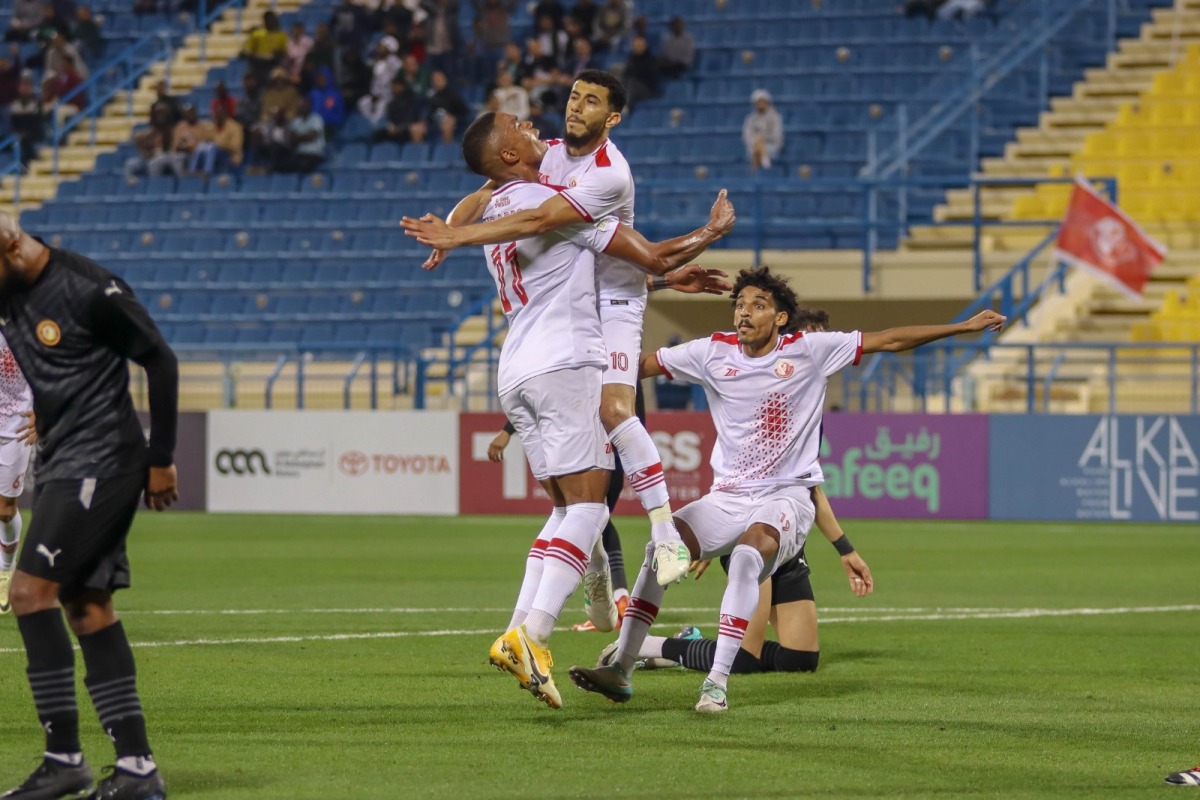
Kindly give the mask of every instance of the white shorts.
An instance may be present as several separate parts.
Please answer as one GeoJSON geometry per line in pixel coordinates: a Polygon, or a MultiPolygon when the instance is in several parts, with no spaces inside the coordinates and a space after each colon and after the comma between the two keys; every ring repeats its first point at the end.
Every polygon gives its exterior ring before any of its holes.
{"type": "Polygon", "coordinates": [[[501,406],[520,438],[531,472],[538,481],[594,469],[613,470],[613,458],[608,440],[599,418],[602,368],[594,366],[560,370],[531,377],[500,397],[501,406]]]}
{"type": "Polygon", "coordinates": [[[640,361],[643,324],[646,305],[646,297],[628,299],[618,298],[600,298],[599,308],[602,333],[609,360],[603,376],[603,384],[621,384],[636,388],[640,361]]]}
{"type": "Polygon", "coordinates": [[[20,497],[24,489],[25,478],[33,448],[16,439],[0,439],[0,496],[11,498],[20,497]]]}
{"type": "Polygon", "coordinates": [[[724,491],[714,491],[678,510],[675,515],[691,529],[698,541],[701,559],[709,559],[730,553],[743,533],[753,524],[762,523],[775,529],[779,534],[779,550],[774,562],[765,564],[760,580],[764,579],[774,571],[775,565],[785,563],[799,552],[815,519],[815,512],[810,489],[804,486],[787,486],[753,492],[735,493],[724,491]]]}

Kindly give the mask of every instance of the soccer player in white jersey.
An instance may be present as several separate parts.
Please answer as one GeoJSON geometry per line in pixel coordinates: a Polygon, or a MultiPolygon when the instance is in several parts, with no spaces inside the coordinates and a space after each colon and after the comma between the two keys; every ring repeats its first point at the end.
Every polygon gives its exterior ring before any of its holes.
{"type": "MultiPolygon", "coordinates": [[[[562,190],[536,208],[483,224],[471,225],[491,188],[487,186],[462,202],[451,214],[452,227],[434,231],[418,220],[404,219],[404,226],[423,243],[443,252],[461,246],[495,244],[537,235],[558,228],[615,214],[625,226],[634,224],[634,183],[628,164],[608,134],[620,122],[627,95],[616,77],[601,70],[584,70],[575,79],[566,108],[564,139],[550,142],[539,169],[538,181],[562,190]]],[[[673,523],[670,502],[660,456],[652,439],[635,414],[635,398],[647,288],[644,275],[634,266],[609,253],[597,257],[601,324],[608,353],[600,411],[601,419],[630,481],[650,519],[656,578],[663,585],[681,580],[689,565],[688,554],[673,523]]]]}
{"type": "MultiPolygon", "coordinates": [[[[809,489],[824,482],[818,459],[820,423],[828,377],[858,361],[863,353],[906,350],[957,334],[1000,329],[1006,318],[989,310],[958,324],[894,328],[877,333],[785,333],[797,309],[796,297],[786,281],[763,269],[743,270],[734,286],[734,333],[719,333],[641,357],[641,375],[680,378],[703,385],[718,436],[710,459],[715,479],[709,494],[678,511],[675,521],[694,559],[705,559],[730,553],[729,580],[720,608],[718,644],[712,669],[702,685],[697,711],[726,711],[728,675],[759,598],[759,583],[801,549],[816,514],[809,489]]],[[[615,664],[593,669],[572,666],[570,675],[575,684],[619,703],[633,695],[630,677],[642,642],[658,612],[665,589],[649,578],[649,564],[644,562],[626,612],[615,664]]]]}
{"type": "Polygon", "coordinates": [[[0,615],[10,612],[9,587],[22,528],[22,520],[16,501],[22,494],[31,451],[30,444],[32,409],[32,393],[4,337],[0,333],[0,615]]]}
{"type": "MultiPolygon", "coordinates": [[[[520,436],[532,472],[550,491],[556,510],[544,528],[530,557],[510,629],[491,646],[490,659],[495,666],[514,675],[523,687],[555,709],[562,706],[550,672],[553,662],[547,643],[563,606],[578,586],[609,514],[604,501],[613,460],[597,412],[606,353],[597,308],[593,252],[613,251],[662,273],[697,255],[694,235],[651,246],[611,217],[483,249],[510,327],[500,357],[497,382],[501,405],[520,436]]],[[[536,166],[546,148],[530,125],[508,114],[485,113],[464,134],[463,155],[470,169],[498,183],[484,212],[487,220],[536,207],[555,191],[536,182],[536,166]]],[[[723,197],[714,208],[714,227],[723,233],[733,227],[732,207],[723,197]]]]}

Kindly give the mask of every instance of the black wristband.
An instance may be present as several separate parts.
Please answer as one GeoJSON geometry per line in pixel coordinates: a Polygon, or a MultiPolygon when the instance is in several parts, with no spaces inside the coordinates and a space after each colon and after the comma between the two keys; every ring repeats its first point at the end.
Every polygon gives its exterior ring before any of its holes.
{"type": "Polygon", "coordinates": [[[841,537],[832,543],[840,556],[846,556],[856,551],[855,549],[846,535],[844,533],[841,537]]]}
{"type": "Polygon", "coordinates": [[[669,282],[665,276],[654,276],[651,281],[651,291],[663,290],[669,288],[669,282]]]}
{"type": "Polygon", "coordinates": [[[507,420],[502,429],[503,431],[511,436],[515,434],[515,428],[511,422],[507,420]]]}

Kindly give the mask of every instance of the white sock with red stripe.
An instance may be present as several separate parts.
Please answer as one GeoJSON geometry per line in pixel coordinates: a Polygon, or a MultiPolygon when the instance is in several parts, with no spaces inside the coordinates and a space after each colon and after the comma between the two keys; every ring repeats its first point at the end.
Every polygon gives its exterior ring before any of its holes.
{"type": "Polygon", "coordinates": [[[607,523],[609,514],[607,507],[604,503],[577,503],[566,507],[566,514],[545,552],[540,582],[529,613],[524,622],[527,634],[543,646],[548,642],[553,628],[567,601],[579,585],[589,560],[588,555],[607,523]]]}
{"type": "Polygon", "coordinates": [[[610,440],[619,455],[629,483],[637,494],[641,503],[651,519],[651,539],[656,542],[681,539],[672,518],[668,491],[660,455],[653,440],[638,418],[631,417],[612,430],[609,435],[610,440]]]}
{"type": "Polygon", "coordinates": [[[758,603],[760,578],[764,565],[762,556],[757,549],[748,545],[738,545],[732,550],[728,573],[728,584],[721,603],[717,645],[713,666],[707,678],[724,688],[747,628],[748,622],[758,603]]]}
{"type": "Polygon", "coordinates": [[[554,507],[543,527],[535,539],[527,556],[525,572],[512,617],[506,630],[512,630],[525,621],[537,592],[543,572],[543,562],[545,551],[566,515],[566,507],[554,507]]]}
{"type": "Polygon", "coordinates": [[[0,570],[9,571],[13,569],[18,545],[22,531],[22,519],[18,509],[11,520],[0,525],[0,570]]]}
{"type": "Polygon", "coordinates": [[[650,542],[646,548],[646,556],[640,570],[624,616],[618,642],[617,660],[626,675],[632,675],[635,661],[638,659],[641,648],[651,626],[655,620],[664,597],[665,587],[659,585],[652,567],[654,548],[654,543],[650,542]]]}

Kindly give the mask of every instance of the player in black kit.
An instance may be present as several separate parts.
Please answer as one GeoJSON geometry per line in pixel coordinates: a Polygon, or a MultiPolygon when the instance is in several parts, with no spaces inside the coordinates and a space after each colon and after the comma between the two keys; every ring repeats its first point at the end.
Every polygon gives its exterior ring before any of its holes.
{"type": "Polygon", "coordinates": [[[134,656],[113,606],[112,593],[131,584],[125,541],[141,496],[153,510],[162,510],[178,498],[174,453],[178,396],[177,359],[127,284],[85,256],[51,247],[23,232],[14,218],[0,212],[0,327],[33,391],[38,445],[37,491],[32,520],[11,584],[11,601],[28,658],[27,674],[46,743],[43,762],[22,785],[1,796],[26,800],[87,796],[103,800],[162,800],[167,794],[151,753],[136,683],[134,656]],[[72,646],[62,611],[79,643],[87,671],[84,681],[103,727],[114,741],[117,759],[111,774],[95,788],[80,745],[72,646]],[[145,368],[149,390],[151,429],[148,447],[128,392],[128,359],[145,368]]]}

